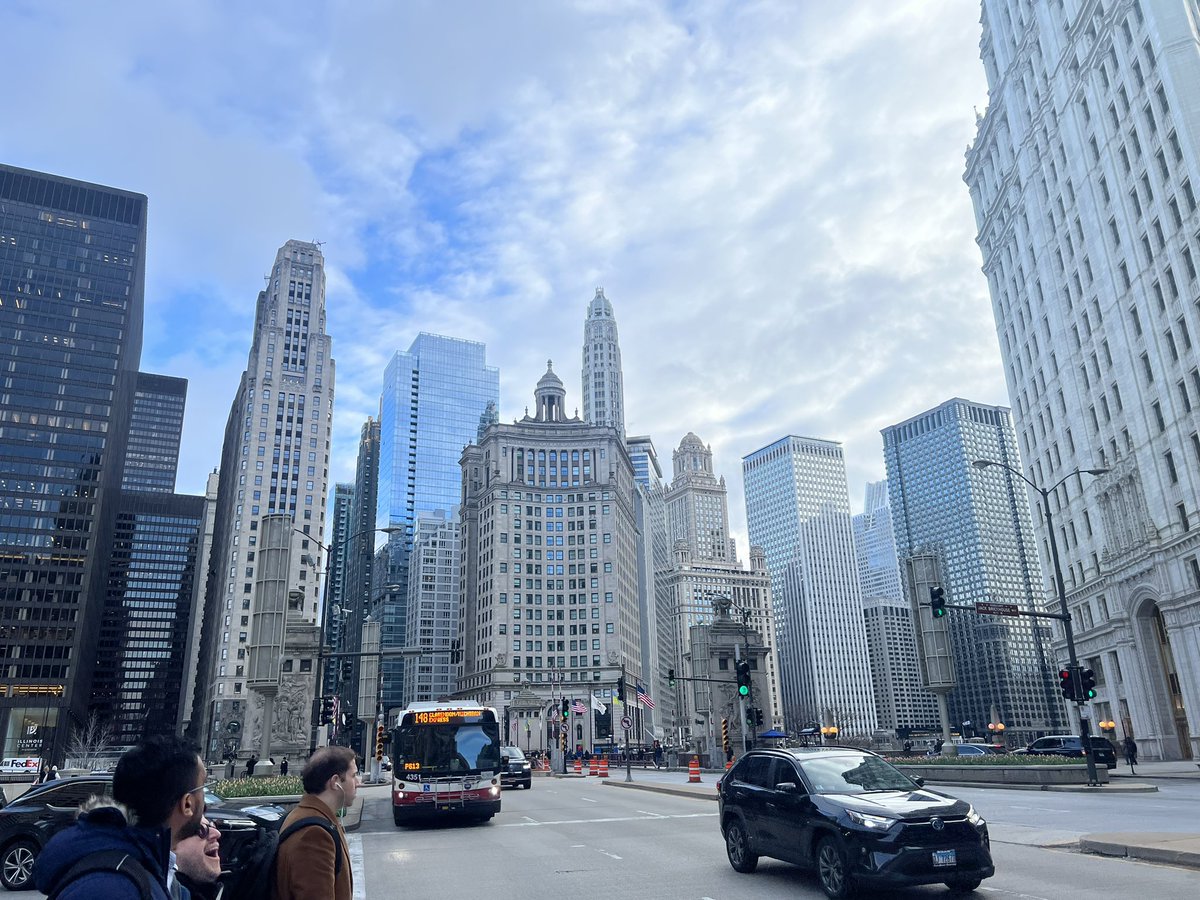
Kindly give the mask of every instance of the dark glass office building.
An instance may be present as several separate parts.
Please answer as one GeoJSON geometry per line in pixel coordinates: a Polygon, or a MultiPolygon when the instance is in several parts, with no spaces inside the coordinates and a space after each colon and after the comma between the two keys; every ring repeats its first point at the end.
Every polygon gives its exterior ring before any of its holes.
{"type": "Polygon", "coordinates": [[[121,488],[128,490],[174,493],[188,381],[183,378],[140,372],[137,377],[121,488]]]}
{"type": "Polygon", "coordinates": [[[106,562],[111,551],[131,404],[141,350],[147,201],[144,195],[0,165],[0,728],[4,756],[44,753],[61,762],[71,723],[85,720],[105,591],[106,562]]]}
{"type": "Polygon", "coordinates": [[[184,670],[192,616],[196,614],[197,562],[200,550],[205,498],[152,492],[123,492],[117,516],[90,708],[112,726],[114,743],[123,747],[155,734],[172,734],[176,730],[183,702],[184,670]]]}

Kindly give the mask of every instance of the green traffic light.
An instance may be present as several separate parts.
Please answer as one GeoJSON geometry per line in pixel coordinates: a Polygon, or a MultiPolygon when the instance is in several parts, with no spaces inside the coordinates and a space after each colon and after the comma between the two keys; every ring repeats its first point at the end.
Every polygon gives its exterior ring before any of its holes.
{"type": "Polygon", "coordinates": [[[738,690],[739,694],[744,697],[749,695],[749,687],[743,684],[739,686],[738,690]]]}
{"type": "Polygon", "coordinates": [[[932,608],[932,616],[935,618],[940,618],[945,616],[947,612],[944,608],[932,608]]]}

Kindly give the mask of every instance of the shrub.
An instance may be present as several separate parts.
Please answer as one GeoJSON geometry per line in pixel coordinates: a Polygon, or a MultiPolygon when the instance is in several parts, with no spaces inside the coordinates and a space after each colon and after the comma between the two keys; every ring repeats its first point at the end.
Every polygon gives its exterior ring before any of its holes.
{"type": "Polygon", "coordinates": [[[223,780],[211,786],[218,795],[227,798],[235,798],[303,795],[303,787],[299,775],[286,775],[263,778],[237,778],[223,780]]]}
{"type": "Polygon", "coordinates": [[[996,754],[996,755],[962,757],[923,756],[895,757],[888,759],[896,766],[939,766],[952,765],[997,766],[1060,765],[1085,764],[1083,757],[1070,757],[1047,755],[1036,755],[996,754]]]}

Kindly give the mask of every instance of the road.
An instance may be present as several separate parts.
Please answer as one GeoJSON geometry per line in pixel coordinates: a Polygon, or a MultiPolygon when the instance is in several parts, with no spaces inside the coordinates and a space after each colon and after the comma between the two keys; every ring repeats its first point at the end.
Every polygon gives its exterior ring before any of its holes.
{"type": "MultiPolygon", "coordinates": [[[[554,900],[580,894],[688,900],[823,896],[812,876],[786,864],[764,860],[755,875],[737,875],[726,861],[713,801],[622,789],[587,780],[536,779],[532,791],[505,791],[503,812],[487,825],[395,828],[386,797],[375,794],[366,802],[362,824],[353,838],[352,856],[361,853],[362,897],[377,900],[396,895],[488,897],[497,900],[554,900]]],[[[981,897],[1057,900],[1070,896],[1153,896],[1157,898],[1195,898],[1196,871],[1092,856],[1029,845],[1027,834],[1001,832],[1041,825],[1045,812],[1015,809],[1051,797],[1057,808],[1083,800],[1115,800],[1124,808],[1136,799],[1160,797],[1155,794],[1097,798],[1024,792],[975,790],[960,792],[983,809],[994,808],[999,818],[993,848],[998,873],[976,893],[981,897]]],[[[887,893],[898,900],[949,896],[937,886],[887,893]]]]}
{"type": "MultiPolygon", "coordinates": [[[[738,900],[745,898],[823,897],[813,876],[785,864],[763,859],[756,874],[740,876],[729,867],[717,826],[715,801],[603,786],[597,779],[537,779],[531,791],[506,790],[501,814],[484,826],[451,825],[399,828],[393,825],[386,788],[363,788],[366,799],[360,829],[349,837],[358,900],[385,900],[392,897],[469,897],[490,900],[557,900],[582,894],[670,900],[738,900]]],[[[946,790],[972,802],[989,821],[997,872],[975,895],[998,900],[1056,900],[1076,896],[1148,896],[1159,900],[1194,899],[1200,874],[1193,870],[1096,857],[1045,845],[1074,840],[1082,833],[1117,830],[1194,831],[1200,782],[1160,783],[1160,793],[1089,795],[963,788],[946,790]]],[[[929,887],[887,893],[897,900],[950,896],[941,887],[929,887]]],[[[634,773],[637,781],[682,781],[679,773],[634,773]]],[[[35,892],[0,894],[0,900],[42,897],[35,892]]]]}

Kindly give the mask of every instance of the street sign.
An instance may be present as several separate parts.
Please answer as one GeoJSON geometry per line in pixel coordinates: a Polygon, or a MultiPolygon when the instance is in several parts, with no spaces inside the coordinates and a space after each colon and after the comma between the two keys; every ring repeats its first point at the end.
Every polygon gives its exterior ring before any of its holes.
{"type": "Polygon", "coordinates": [[[631,729],[633,725],[632,720],[630,716],[623,716],[621,720],[621,724],[623,729],[627,730],[631,729]]]}
{"type": "Polygon", "coordinates": [[[565,735],[569,732],[569,726],[567,722],[563,722],[560,727],[560,732],[565,735]]]}
{"type": "Polygon", "coordinates": [[[975,611],[979,614],[1009,616],[1020,616],[1021,612],[1017,604],[982,601],[975,602],[975,611]]]}

